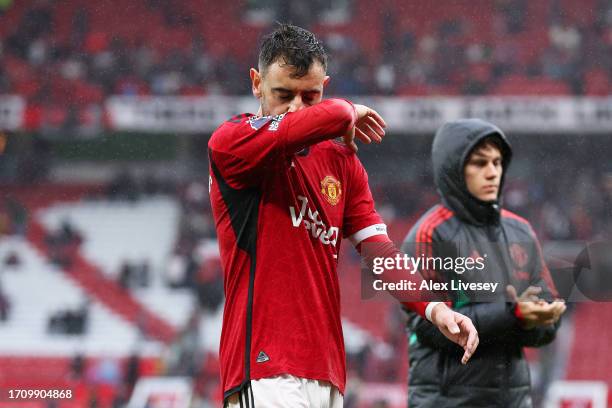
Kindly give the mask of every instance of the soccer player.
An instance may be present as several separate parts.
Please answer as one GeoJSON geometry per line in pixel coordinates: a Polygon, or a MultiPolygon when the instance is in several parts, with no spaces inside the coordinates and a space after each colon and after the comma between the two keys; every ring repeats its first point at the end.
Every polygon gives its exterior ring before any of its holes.
{"type": "Polygon", "coordinates": [[[479,119],[462,119],[443,125],[435,135],[432,150],[435,184],[441,197],[441,203],[428,210],[409,232],[402,247],[407,254],[426,255],[432,258],[471,259],[472,268],[468,268],[468,262],[456,263],[453,269],[438,265],[422,271],[424,276],[443,283],[459,280],[464,283],[499,283],[495,293],[480,292],[476,289],[451,290],[454,309],[471,318],[478,330],[481,343],[470,364],[465,367],[455,363],[455,357],[460,351],[457,346],[429,328],[430,324],[412,312],[409,324],[411,331],[410,342],[409,407],[531,407],[529,369],[521,348],[542,346],[554,340],[560,316],[567,306],[561,301],[553,302],[557,292],[543,259],[539,243],[528,221],[500,207],[500,200],[504,177],[510,163],[512,150],[500,128],[479,119]],[[483,262],[477,269],[475,261],[483,262]],[[506,302],[507,292],[511,302],[506,302]]]}
{"type": "MultiPolygon", "coordinates": [[[[385,122],[373,109],[340,99],[322,99],[324,86],[330,80],[326,73],[327,56],[324,49],[312,33],[294,26],[282,24],[265,39],[260,50],[258,70],[250,69],[253,95],[261,102],[257,115],[241,114],[222,124],[213,134],[209,142],[210,174],[210,194],[224,270],[225,306],[220,348],[221,373],[225,404],[229,406],[294,407],[341,407],[346,378],[345,355],[341,323],[339,285],[336,271],[341,240],[346,237],[359,249],[362,242],[378,243],[380,257],[399,253],[386,235],[386,228],[375,209],[365,170],[356,156],[355,137],[365,142],[380,142],[384,134],[385,122]]],[[[420,302],[409,306],[430,321],[449,338],[464,348],[463,363],[467,361],[478,344],[477,334],[470,320],[448,308],[446,304],[420,302]]]]}

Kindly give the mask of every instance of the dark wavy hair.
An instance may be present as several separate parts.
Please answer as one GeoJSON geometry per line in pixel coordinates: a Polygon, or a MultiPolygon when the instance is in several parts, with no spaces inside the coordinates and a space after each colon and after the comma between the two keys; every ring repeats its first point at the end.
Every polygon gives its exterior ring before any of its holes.
{"type": "Polygon", "coordinates": [[[506,155],[508,149],[506,144],[505,144],[497,133],[493,133],[487,136],[475,145],[469,152],[468,157],[474,152],[488,145],[492,146],[499,150],[503,157],[506,155]]]}
{"type": "Polygon", "coordinates": [[[327,70],[327,54],[322,44],[316,38],[314,34],[307,30],[290,24],[279,23],[278,28],[264,37],[260,50],[258,62],[260,72],[265,75],[265,70],[272,64],[280,59],[284,64],[294,67],[295,71],[291,76],[297,78],[305,76],[314,61],[320,62],[324,69],[327,70]]]}

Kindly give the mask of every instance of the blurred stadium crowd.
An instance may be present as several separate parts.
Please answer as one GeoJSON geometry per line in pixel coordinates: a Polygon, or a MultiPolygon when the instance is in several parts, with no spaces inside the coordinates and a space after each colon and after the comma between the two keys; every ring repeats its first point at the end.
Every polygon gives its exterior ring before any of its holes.
{"type": "Polygon", "coordinates": [[[2,16],[0,93],[25,95],[31,107],[30,121],[40,120],[40,114],[50,121],[75,120],[89,104],[100,104],[107,95],[167,95],[248,94],[246,69],[256,61],[256,39],[270,27],[275,18],[293,17],[320,34],[331,54],[330,71],[334,77],[328,92],[341,95],[503,95],[514,94],[567,95],[608,95],[612,87],[612,6],[605,0],[572,1],[562,0],[537,1],[511,0],[420,4],[389,0],[381,3],[330,1],[327,9],[342,11],[347,18],[343,24],[325,24],[320,14],[309,14],[298,1],[252,1],[248,4],[215,5],[213,1],[173,0],[136,0],[122,5],[123,11],[118,13],[113,2],[100,2],[39,0],[35,2],[6,2],[2,16]],[[268,6],[268,18],[253,24],[248,22],[249,9],[268,6]],[[222,20],[232,20],[232,30],[223,30],[222,20]],[[208,15],[218,15],[214,23],[208,15]],[[221,32],[224,40],[217,40],[221,32]]]}
{"type": "MultiPolygon", "coordinates": [[[[300,1],[216,2],[212,0],[57,1],[39,0],[25,2],[3,0],[0,9],[0,94],[20,94],[27,102],[24,130],[32,133],[26,142],[0,134],[0,170],[13,169],[0,175],[3,193],[0,197],[0,336],[11,331],[20,318],[16,306],[24,295],[6,282],[25,272],[32,258],[21,242],[29,242],[64,279],[78,281],[87,295],[70,304],[45,310],[43,340],[84,338],[94,332],[100,316],[94,303],[101,302],[137,329],[137,337],[128,337],[134,349],[105,357],[68,347],[71,355],[49,359],[42,353],[22,353],[0,343],[0,386],[18,385],[26,377],[39,384],[74,387],[80,397],[59,407],[123,407],[140,375],[185,375],[193,380],[197,406],[219,406],[218,367],[215,347],[207,343],[209,325],[218,320],[223,300],[221,267],[210,245],[216,239],[207,193],[206,153],[199,142],[189,154],[200,177],[177,177],[171,168],[146,176],[127,160],[111,165],[113,176],[101,184],[59,183],[49,174],[59,161],[54,144],[41,135],[49,127],[60,130],[61,137],[71,139],[71,129],[86,120],[104,121],[102,105],[110,95],[248,95],[250,88],[247,71],[256,61],[256,41],[275,21],[289,19],[318,33],[331,53],[329,94],[341,95],[425,96],[430,95],[536,95],[609,96],[612,91],[612,3],[605,0],[483,0],[448,2],[333,0],[312,2],[325,12],[315,14],[300,1]],[[84,261],[95,236],[64,208],[48,216],[57,205],[104,206],[133,218],[143,203],[160,203],[170,202],[176,222],[169,227],[168,250],[161,261],[145,256],[119,258],[110,266],[84,261]],[[178,320],[153,318],[155,306],[138,304],[149,294],[173,300],[174,292],[193,302],[178,320]],[[163,345],[152,352],[144,352],[148,341],[163,345]],[[54,216],[58,221],[43,223],[41,218],[54,216]]],[[[505,206],[530,220],[542,241],[584,241],[612,238],[612,168],[609,135],[510,135],[517,155],[505,188],[505,206]]],[[[345,403],[348,408],[393,407],[382,396],[406,385],[407,361],[403,317],[398,308],[376,304],[360,310],[358,260],[353,250],[346,247],[340,270],[345,317],[360,328],[347,330],[349,385],[345,403]],[[358,393],[364,383],[391,385],[381,390],[381,399],[365,401],[358,393]]],[[[406,138],[392,134],[382,146],[359,149],[380,212],[390,225],[394,240],[400,240],[419,214],[439,199],[432,185],[430,158],[431,135],[414,136],[406,150],[406,138]]],[[[565,348],[563,352],[543,351],[540,358],[532,356],[538,402],[551,379],[568,376],[568,365],[576,378],[587,371],[612,383],[612,372],[604,360],[595,368],[593,358],[577,352],[583,364],[579,365],[565,348]]],[[[564,347],[572,333],[570,328],[554,347],[564,347]]],[[[116,238],[126,231],[119,221],[116,238]]],[[[153,217],[143,224],[155,224],[159,219],[153,217]]]]}

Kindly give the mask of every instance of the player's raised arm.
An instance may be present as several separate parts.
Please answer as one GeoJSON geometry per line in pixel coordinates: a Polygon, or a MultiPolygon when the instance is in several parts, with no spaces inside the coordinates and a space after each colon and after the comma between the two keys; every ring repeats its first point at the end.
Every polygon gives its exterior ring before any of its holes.
{"type": "Polygon", "coordinates": [[[374,110],[363,105],[354,105],[345,99],[327,99],[312,106],[297,108],[290,107],[290,111],[274,116],[266,116],[238,117],[225,123],[213,134],[209,143],[209,150],[214,161],[224,162],[224,168],[231,174],[237,175],[253,173],[262,168],[272,166],[275,160],[292,155],[304,148],[328,139],[343,137],[348,146],[356,151],[355,136],[367,144],[372,141],[380,142],[385,133],[383,120],[374,110]]]}

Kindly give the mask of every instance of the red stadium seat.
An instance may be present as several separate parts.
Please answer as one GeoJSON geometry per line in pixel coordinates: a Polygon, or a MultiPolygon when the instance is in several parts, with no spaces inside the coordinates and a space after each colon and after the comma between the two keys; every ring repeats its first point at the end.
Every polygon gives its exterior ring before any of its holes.
{"type": "Polygon", "coordinates": [[[518,76],[511,76],[504,78],[493,88],[492,93],[496,95],[527,95],[544,96],[567,95],[571,94],[571,90],[569,85],[563,81],[559,81],[546,78],[534,78],[518,76]]]}
{"type": "Polygon", "coordinates": [[[609,75],[605,70],[601,69],[594,69],[585,73],[585,85],[584,92],[586,95],[599,96],[609,96],[612,92],[612,83],[609,75]]]}

